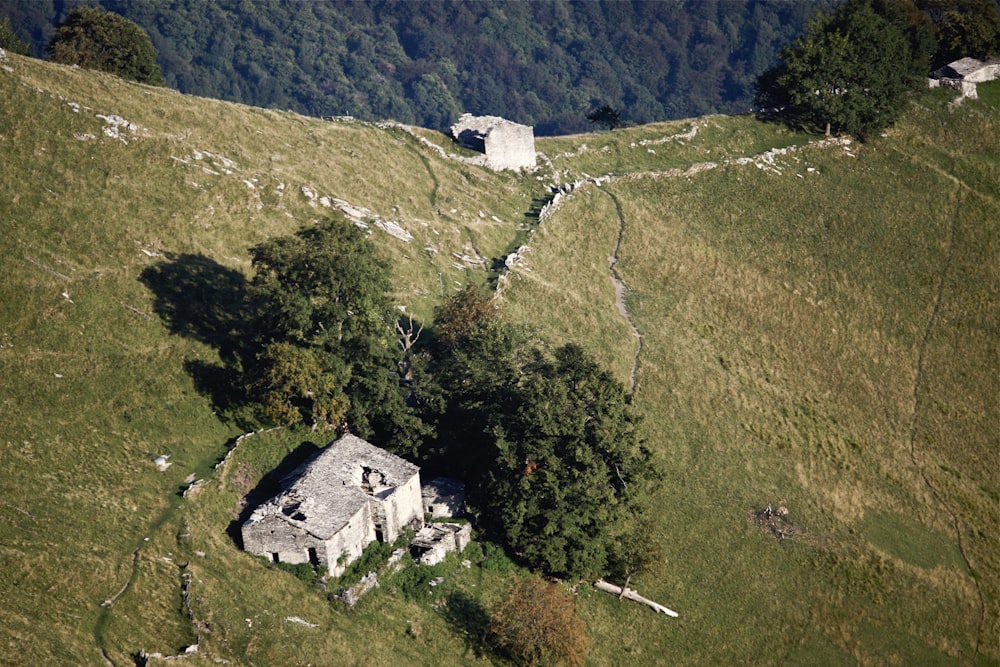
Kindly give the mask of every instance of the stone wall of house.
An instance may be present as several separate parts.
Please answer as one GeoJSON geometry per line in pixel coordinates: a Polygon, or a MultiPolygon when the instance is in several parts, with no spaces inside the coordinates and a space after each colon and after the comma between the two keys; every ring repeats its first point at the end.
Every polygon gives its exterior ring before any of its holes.
{"type": "Polygon", "coordinates": [[[347,566],[361,555],[364,548],[376,539],[375,530],[371,509],[368,504],[364,504],[350,520],[346,526],[324,543],[323,552],[318,554],[320,565],[326,567],[332,576],[340,576],[345,570],[347,566]]]}
{"type": "Polygon", "coordinates": [[[318,557],[321,551],[325,553],[326,549],[323,542],[301,529],[297,529],[276,516],[267,516],[241,528],[245,551],[274,560],[275,554],[281,562],[296,564],[309,562],[310,558],[309,549],[315,549],[318,557]]]}
{"type": "Polygon", "coordinates": [[[366,504],[362,504],[343,529],[328,540],[323,541],[302,528],[288,522],[277,516],[272,515],[242,526],[244,549],[250,553],[273,560],[291,564],[307,563],[314,559],[309,550],[314,550],[315,560],[319,565],[328,569],[332,575],[339,576],[350,562],[360,556],[365,546],[375,540],[375,532],[370,507],[366,504]]]}
{"type": "Polygon", "coordinates": [[[532,127],[505,122],[496,125],[486,134],[485,141],[486,166],[495,170],[511,169],[515,170],[526,169],[533,169],[536,165],[536,154],[532,127]]]}
{"type": "Polygon", "coordinates": [[[959,79],[949,79],[945,78],[937,79],[930,78],[928,82],[930,88],[947,87],[955,90],[960,93],[959,97],[957,101],[959,102],[965,99],[978,99],[977,83],[971,81],[959,79]]]}
{"type": "Polygon", "coordinates": [[[423,507],[419,475],[414,475],[406,483],[395,488],[384,497],[375,501],[381,503],[385,518],[381,526],[382,530],[382,541],[389,543],[393,543],[408,525],[418,529],[423,526],[423,507]]]}

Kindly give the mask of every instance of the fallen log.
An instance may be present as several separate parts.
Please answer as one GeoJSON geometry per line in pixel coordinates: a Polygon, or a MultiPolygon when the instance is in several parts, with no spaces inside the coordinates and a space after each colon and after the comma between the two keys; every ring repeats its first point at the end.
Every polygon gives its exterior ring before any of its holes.
{"type": "Polygon", "coordinates": [[[602,580],[597,580],[594,585],[598,589],[617,596],[620,598],[625,598],[648,606],[658,613],[663,613],[673,617],[679,617],[678,613],[668,608],[642,596],[632,589],[621,587],[602,580]]]}

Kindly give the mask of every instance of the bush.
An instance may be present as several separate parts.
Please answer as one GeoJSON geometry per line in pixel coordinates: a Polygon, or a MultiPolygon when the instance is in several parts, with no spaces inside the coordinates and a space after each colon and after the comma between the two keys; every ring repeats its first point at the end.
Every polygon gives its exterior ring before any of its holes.
{"type": "Polygon", "coordinates": [[[574,598],[557,584],[548,582],[536,576],[516,580],[508,590],[506,599],[493,611],[490,624],[490,634],[493,645],[519,664],[534,665],[561,663],[572,665],[583,665],[589,640],[585,627],[576,614],[574,598]]]}
{"type": "Polygon", "coordinates": [[[440,566],[424,566],[413,563],[408,565],[393,577],[393,583],[404,598],[413,601],[422,601],[427,599],[428,595],[432,593],[431,582],[440,576],[440,566]]]}
{"type": "Polygon", "coordinates": [[[515,564],[507,555],[502,547],[490,542],[485,542],[482,547],[483,557],[480,566],[485,570],[503,573],[512,572],[515,568],[515,564]]]}
{"type": "Polygon", "coordinates": [[[386,564],[394,549],[394,545],[376,540],[365,548],[360,557],[349,565],[338,579],[338,584],[343,587],[349,587],[358,582],[371,571],[379,570],[386,564]]]}

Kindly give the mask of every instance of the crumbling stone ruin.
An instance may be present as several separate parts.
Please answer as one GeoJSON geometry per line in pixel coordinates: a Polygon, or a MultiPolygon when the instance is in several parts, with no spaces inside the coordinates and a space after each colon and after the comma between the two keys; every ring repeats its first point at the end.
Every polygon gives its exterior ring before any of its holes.
{"type": "Polygon", "coordinates": [[[515,123],[499,117],[491,116],[474,116],[464,113],[451,128],[451,135],[457,143],[469,149],[484,153],[482,164],[490,169],[499,170],[510,169],[515,170],[534,169],[536,165],[536,158],[533,131],[531,127],[515,123]]]}
{"type": "MultiPolygon", "coordinates": [[[[245,551],[279,562],[294,564],[309,563],[327,569],[331,576],[340,576],[371,542],[378,540],[391,544],[409,527],[417,533],[410,552],[419,563],[428,564],[440,562],[449,551],[462,551],[471,539],[471,525],[455,523],[437,523],[425,528],[424,512],[435,518],[459,516],[464,513],[464,484],[458,480],[438,478],[422,489],[417,466],[348,433],[316,453],[281,481],[282,491],[255,509],[241,529],[245,551]]],[[[372,579],[371,586],[377,585],[377,579],[372,579]]]]}
{"type": "Polygon", "coordinates": [[[416,535],[411,545],[411,554],[417,562],[423,565],[432,565],[442,562],[445,558],[448,552],[462,552],[471,540],[471,525],[466,523],[441,522],[427,524],[416,535]]]}
{"type": "Polygon", "coordinates": [[[424,526],[419,467],[349,434],[330,444],[308,460],[282,481],[283,491],[257,508],[241,529],[245,551],[279,562],[295,564],[311,562],[315,565],[327,568],[331,575],[340,576],[351,562],[360,556],[365,546],[377,539],[391,544],[408,527],[418,530],[424,526]]]}

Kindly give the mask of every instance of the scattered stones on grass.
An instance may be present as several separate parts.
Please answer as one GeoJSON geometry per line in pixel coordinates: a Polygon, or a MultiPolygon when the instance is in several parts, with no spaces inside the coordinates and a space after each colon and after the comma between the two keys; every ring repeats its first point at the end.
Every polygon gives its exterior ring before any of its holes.
{"type": "Polygon", "coordinates": [[[755,524],[763,531],[769,533],[779,541],[793,538],[799,534],[799,530],[790,517],[788,509],[782,504],[775,508],[769,503],[765,508],[751,510],[748,516],[748,520],[755,524]]]}

